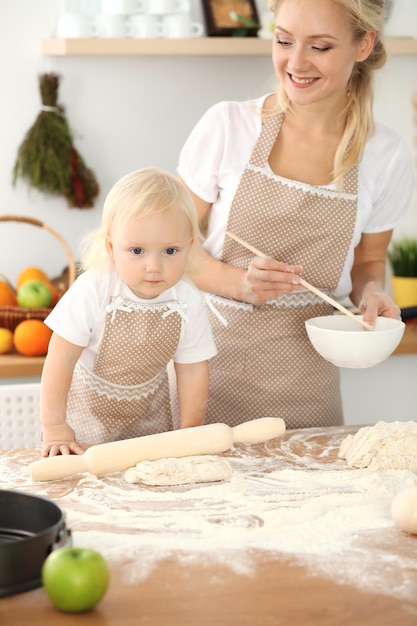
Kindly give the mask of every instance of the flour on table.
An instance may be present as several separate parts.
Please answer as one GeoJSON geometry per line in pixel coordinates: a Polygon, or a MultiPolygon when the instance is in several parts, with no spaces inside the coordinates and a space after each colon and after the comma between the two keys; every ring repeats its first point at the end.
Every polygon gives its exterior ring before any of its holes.
{"type": "Polygon", "coordinates": [[[127,483],[143,483],[147,485],[159,486],[168,485],[179,485],[195,483],[215,482],[229,479],[232,474],[232,469],[230,465],[226,460],[216,456],[205,455],[176,458],[167,458],[151,461],[141,461],[134,467],[127,469],[123,475],[127,483]]]}
{"type": "Polygon", "coordinates": [[[350,467],[363,468],[374,470],[392,469],[417,471],[417,422],[412,421],[404,422],[386,422],[380,421],[376,425],[360,428],[354,435],[348,435],[340,444],[339,457],[345,459],[350,467]]]}
{"type": "Polygon", "coordinates": [[[11,489],[53,499],[63,510],[75,545],[98,550],[112,565],[119,564],[122,584],[133,585],[145,580],[158,565],[172,558],[185,568],[191,565],[219,565],[206,578],[207,585],[224,584],[223,569],[227,568],[241,576],[258,576],[257,560],[261,552],[275,561],[278,568],[281,559],[306,567],[306,574],[325,576],[340,584],[347,584],[376,593],[401,598],[414,610],[416,594],[415,537],[401,532],[395,525],[391,515],[391,504],[395,494],[416,483],[416,475],[410,471],[351,469],[337,455],[346,434],[346,427],[318,428],[287,432],[284,436],[256,446],[236,445],[216,458],[229,463],[233,471],[229,479],[216,482],[167,486],[132,485],[125,481],[122,471],[98,477],[89,472],[66,480],[32,483],[27,464],[39,458],[39,451],[21,450],[0,451],[0,489],[11,489]]]}

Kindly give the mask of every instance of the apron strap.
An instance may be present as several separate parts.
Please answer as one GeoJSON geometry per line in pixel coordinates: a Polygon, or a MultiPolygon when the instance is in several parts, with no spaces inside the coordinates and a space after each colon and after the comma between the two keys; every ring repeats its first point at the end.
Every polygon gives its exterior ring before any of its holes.
{"type": "MultiPolygon", "coordinates": [[[[250,165],[263,169],[268,160],[273,147],[282,124],[284,113],[280,113],[263,119],[262,130],[249,161],[250,165]]],[[[344,194],[351,195],[357,198],[358,178],[358,166],[356,165],[349,169],[344,178],[344,194]]]]}
{"type": "Polygon", "coordinates": [[[283,117],[283,113],[265,118],[263,120],[261,133],[251,156],[249,163],[257,167],[263,168],[268,160],[270,154],[282,124],[283,117]]]}

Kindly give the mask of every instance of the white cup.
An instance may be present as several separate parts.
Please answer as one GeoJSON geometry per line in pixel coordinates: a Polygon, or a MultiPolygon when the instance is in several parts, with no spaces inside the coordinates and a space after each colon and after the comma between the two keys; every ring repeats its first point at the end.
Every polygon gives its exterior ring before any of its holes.
{"type": "Polygon", "coordinates": [[[128,30],[130,36],[134,38],[158,38],[166,36],[166,27],[164,23],[159,20],[157,16],[149,14],[138,14],[130,16],[128,30]]]}
{"type": "Polygon", "coordinates": [[[144,11],[146,2],[144,0],[101,0],[101,13],[109,15],[126,15],[144,11]]]}
{"type": "Polygon", "coordinates": [[[204,31],[203,23],[192,21],[190,16],[186,14],[171,14],[163,17],[163,22],[166,28],[166,38],[190,38],[201,37],[204,31]]]}
{"type": "Polygon", "coordinates": [[[111,14],[101,14],[97,16],[99,27],[99,36],[105,38],[122,38],[127,36],[128,32],[127,20],[125,15],[111,14]]]}
{"type": "Polygon", "coordinates": [[[150,14],[159,15],[165,15],[179,13],[189,13],[191,8],[189,0],[145,0],[145,12],[150,14]]]}
{"type": "Polygon", "coordinates": [[[60,0],[59,3],[59,12],[60,14],[71,13],[80,13],[81,9],[80,0],[60,0]]]}
{"type": "Polygon", "coordinates": [[[85,14],[90,15],[96,15],[100,13],[101,5],[101,0],[80,0],[80,11],[85,14]]]}
{"type": "Polygon", "coordinates": [[[65,13],[58,17],[56,32],[58,38],[84,38],[97,37],[99,34],[99,28],[96,20],[86,15],[75,13],[65,13]]]}

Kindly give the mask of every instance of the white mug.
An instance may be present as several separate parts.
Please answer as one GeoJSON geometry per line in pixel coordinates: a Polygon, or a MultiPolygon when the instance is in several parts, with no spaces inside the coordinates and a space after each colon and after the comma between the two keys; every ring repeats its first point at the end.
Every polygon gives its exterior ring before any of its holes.
{"type": "Polygon", "coordinates": [[[145,5],[145,0],[101,0],[101,13],[112,15],[124,15],[131,14],[144,11],[145,5]]]}
{"type": "Polygon", "coordinates": [[[159,15],[164,15],[176,13],[189,13],[191,9],[189,0],[145,0],[145,12],[150,14],[159,15]]]}
{"type": "Polygon", "coordinates": [[[80,13],[81,9],[80,0],[60,0],[59,3],[59,12],[60,14],[71,13],[80,13]]]}
{"type": "Polygon", "coordinates": [[[190,38],[201,37],[204,31],[203,23],[192,21],[190,16],[185,14],[172,14],[163,17],[163,22],[166,28],[166,37],[171,38],[190,38]]]}
{"type": "Polygon", "coordinates": [[[157,38],[164,37],[166,33],[166,26],[159,20],[157,16],[149,14],[138,14],[130,16],[128,30],[130,36],[134,38],[157,38]]]}
{"type": "Polygon", "coordinates": [[[101,0],[80,0],[80,12],[89,15],[96,15],[100,13],[101,7],[101,0]]]}
{"type": "Polygon", "coordinates": [[[65,13],[58,17],[56,32],[58,38],[84,38],[97,37],[99,33],[99,28],[96,20],[85,15],[76,13],[65,13]]]}
{"type": "Polygon", "coordinates": [[[99,36],[105,38],[122,38],[127,36],[128,32],[126,16],[123,15],[102,14],[98,16],[99,32],[99,36]]]}

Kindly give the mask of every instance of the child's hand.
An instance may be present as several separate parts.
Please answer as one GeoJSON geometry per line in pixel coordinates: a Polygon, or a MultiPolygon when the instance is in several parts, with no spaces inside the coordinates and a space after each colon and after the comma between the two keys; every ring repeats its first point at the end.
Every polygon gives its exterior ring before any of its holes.
{"type": "Polygon", "coordinates": [[[42,457],[71,454],[83,454],[84,450],[75,439],[75,435],[73,429],[66,423],[64,423],[59,425],[49,426],[43,430],[42,439],[43,443],[42,448],[42,457]]]}

